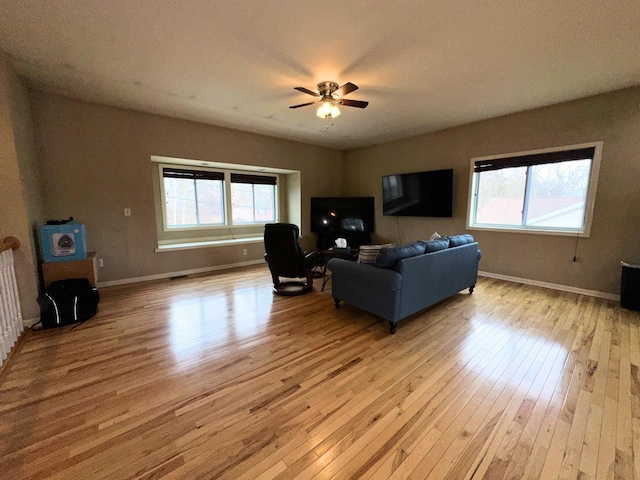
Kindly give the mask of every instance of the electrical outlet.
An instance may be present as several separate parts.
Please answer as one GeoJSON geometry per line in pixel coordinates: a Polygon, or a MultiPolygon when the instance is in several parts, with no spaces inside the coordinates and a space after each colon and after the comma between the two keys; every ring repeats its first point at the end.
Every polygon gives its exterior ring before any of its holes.
{"type": "Polygon", "coordinates": [[[246,256],[248,253],[247,249],[243,249],[242,254],[243,252],[243,256],[246,256]]]}
{"type": "Polygon", "coordinates": [[[99,258],[101,259],[98,259],[98,267],[104,267],[104,263],[103,259],[99,258]]]}
{"type": "Polygon", "coordinates": [[[130,217],[131,215],[131,209],[129,208],[124,208],[124,216],[126,217],[130,217]]]}

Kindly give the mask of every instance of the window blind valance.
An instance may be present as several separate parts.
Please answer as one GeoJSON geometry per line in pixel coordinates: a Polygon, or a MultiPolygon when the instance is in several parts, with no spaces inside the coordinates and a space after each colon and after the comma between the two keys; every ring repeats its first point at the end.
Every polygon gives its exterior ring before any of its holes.
{"type": "Polygon", "coordinates": [[[508,157],[485,160],[479,160],[474,163],[474,172],[478,173],[488,171],[508,168],[523,167],[545,164],[588,159],[593,160],[595,153],[595,147],[584,148],[543,153],[519,156],[515,157],[508,157]]]}
{"type": "Polygon", "coordinates": [[[231,182],[234,183],[254,184],[265,185],[276,185],[277,179],[276,177],[249,174],[231,173],[231,182]]]}
{"type": "Polygon", "coordinates": [[[163,168],[163,177],[168,178],[190,179],[203,180],[217,180],[224,181],[224,173],[220,172],[200,170],[194,170],[171,168],[163,168]]]}

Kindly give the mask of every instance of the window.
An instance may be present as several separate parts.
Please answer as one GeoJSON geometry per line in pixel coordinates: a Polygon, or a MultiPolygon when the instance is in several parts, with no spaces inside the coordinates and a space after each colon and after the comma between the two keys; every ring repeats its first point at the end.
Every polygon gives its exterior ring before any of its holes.
{"type": "Polygon", "coordinates": [[[231,195],[233,224],[263,223],[275,221],[275,195],[276,177],[247,174],[231,173],[231,195]]]}
{"type": "Polygon", "coordinates": [[[163,178],[165,197],[165,212],[166,224],[168,228],[214,225],[224,225],[225,221],[223,197],[223,188],[224,174],[220,172],[171,168],[163,168],[163,178]]]}
{"type": "Polygon", "coordinates": [[[166,229],[189,229],[261,224],[277,221],[276,202],[276,191],[277,177],[273,175],[260,175],[249,173],[233,173],[225,170],[217,171],[206,169],[193,169],[177,167],[161,166],[162,189],[164,198],[164,220],[166,229]]]}
{"type": "Polygon", "coordinates": [[[468,228],[544,233],[589,235],[594,202],[602,143],[597,143],[514,154],[507,156],[476,158],[471,161],[472,172],[468,218],[468,228]]]}

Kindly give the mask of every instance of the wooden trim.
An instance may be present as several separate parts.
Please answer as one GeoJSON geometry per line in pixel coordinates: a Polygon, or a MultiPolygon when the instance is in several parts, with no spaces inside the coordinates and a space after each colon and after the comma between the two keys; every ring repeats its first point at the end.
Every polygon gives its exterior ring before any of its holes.
{"type": "Polygon", "coordinates": [[[6,236],[0,245],[0,253],[10,249],[15,251],[16,250],[20,247],[20,242],[16,237],[10,236],[6,236]]]}

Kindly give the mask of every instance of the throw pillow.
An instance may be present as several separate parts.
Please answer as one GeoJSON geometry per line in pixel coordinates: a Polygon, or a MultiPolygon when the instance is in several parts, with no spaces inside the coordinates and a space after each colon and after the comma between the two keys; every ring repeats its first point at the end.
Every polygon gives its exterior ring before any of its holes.
{"type": "Polygon", "coordinates": [[[449,247],[451,248],[467,244],[475,242],[473,236],[469,234],[464,234],[460,235],[445,237],[449,239],[449,247]]]}
{"type": "Polygon", "coordinates": [[[392,267],[400,260],[424,254],[425,248],[425,242],[415,242],[410,244],[382,248],[374,261],[374,266],[381,268],[388,268],[392,267]]]}
{"type": "Polygon", "coordinates": [[[425,244],[425,253],[430,253],[442,250],[449,248],[449,243],[450,245],[449,238],[442,238],[435,240],[431,240],[423,243],[425,244]]]}
{"type": "Polygon", "coordinates": [[[435,240],[439,240],[437,239],[443,238],[438,234],[437,230],[429,239],[430,241],[435,240]]]}
{"type": "Polygon", "coordinates": [[[358,263],[364,263],[373,264],[380,251],[382,248],[394,246],[394,244],[383,244],[381,245],[361,245],[359,249],[359,254],[358,263]]]}

